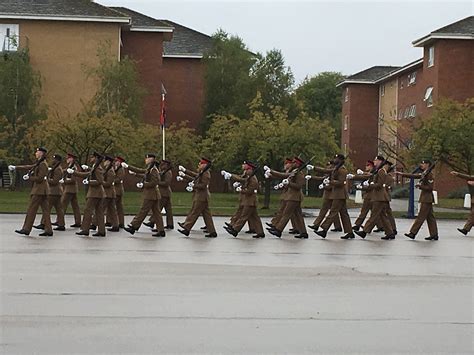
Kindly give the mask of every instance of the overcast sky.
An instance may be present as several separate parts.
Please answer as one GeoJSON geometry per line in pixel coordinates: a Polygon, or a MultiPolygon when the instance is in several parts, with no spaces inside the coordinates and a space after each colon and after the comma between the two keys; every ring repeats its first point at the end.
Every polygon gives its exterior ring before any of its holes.
{"type": "Polygon", "coordinates": [[[363,1],[348,0],[343,2],[327,1],[267,1],[236,1],[222,0],[218,1],[178,0],[171,1],[149,0],[97,0],[96,2],[106,5],[124,6],[158,19],[168,19],[210,35],[220,27],[229,33],[240,35],[251,51],[263,53],[274,48],[280,49],[293,72],[297,82],[323,71],[339,71],[345,74],[351,74],[374,65],[403,65],[422,57],[422,49],[412,47],[411,42],[438,28],[473,14],[473,1],[450,1],[436,2],[427,0],[409,1],[363,1]]]}

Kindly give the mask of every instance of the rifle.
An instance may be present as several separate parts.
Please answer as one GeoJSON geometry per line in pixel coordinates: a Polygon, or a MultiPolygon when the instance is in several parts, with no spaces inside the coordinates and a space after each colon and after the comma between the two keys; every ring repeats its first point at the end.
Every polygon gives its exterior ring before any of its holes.
{"type": "Polygon", "coordinates": [[[212,163],[208,163],[202,171],[198,173],[198,175],[190,182],[194,183],[207,171],[211,168],[212,163]]]}
{"type": "Polygon", "coordinates": [[[292,178],[292,177],[296,176],[296,174],[302,171],[316,156],[314,156],[312,157],[299,167],[298,168],[293,170],[290,174],[288,178],[292,178]]]}
{"type": "Polygon", "coordinates": [[[432,171],[434,168],[436,164],[436,161],[432,163],[426,170],[421,173],[420,182],[426,183],[426,180],[428,176],[432,171]]]}
{"type": "Polygon", "coordinates": [[[173,169],[173,165],[171,163],[170,166],[166,169],[164,171],[160,172],[160,178],[164,178],[162,177],[169,171],[173,169]]]}
{"type": "Polygon", "coordinates": [[[96,159],[97,159],[88,175],[85,180],[90,181],[90,180],[95,172],[97,168],[101,163],[103,159],[103,155],[99,156],[101,157],[96,157],[96,159]]]}
{"type": "Polygon", "coordinates": [[[31,167],[27,173],[27,175],[31,177],[31,176],[34,172],[34,171],[39,165],[40,164],[45,160],[47,155],[46,154],[44,155],[31,167]]]}
{"type": "Polygon", "coordinates": [[[51,179],[55,170],[61,163],[61,161],[58,161],[51,169],[48,173],[47,176],[48,180],[50,177],[51,179]]]}

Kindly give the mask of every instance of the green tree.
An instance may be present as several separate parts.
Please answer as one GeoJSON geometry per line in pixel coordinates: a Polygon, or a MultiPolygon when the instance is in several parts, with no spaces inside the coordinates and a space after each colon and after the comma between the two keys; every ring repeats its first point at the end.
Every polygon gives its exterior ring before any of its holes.
{"type": "Polygon", "coordinates": [[[94,114],[100,117],[112,113],[118,113],[123,116],[129,118],[132,122],[137,123],[141,121],[142,113],[143,101],[146,91],[139,83],[139,75],[134,61],[126,57],[117,62],[116,55],[111,55],[111,47],[110,42],[105,42],[99,46],[97,54],[100,64],[96,67],[83,67],[88,77],[98,81],[99,87],[91,103],[94,114]]]}
{"type": "Polygon", "coordinates": [[[329,122],[334,129],[338,141],[339,141],[341,132],[342,90],[340,87],[336,87],[337,83],[341,82],[344,78],[343,74],[336,72],[322,72],[310,78],[306,78],[298,87],[295,92],[297,100],[301,102],[304,110],[310,117],[318,117],[329,122]]]}
{"type": "Polygon", "coordinates": [[[433,114],[429,117],[421,118],[416,122],[412,137],[412,149],[404,153],[413,165],[423,158],[427,157],[445,164],[454,170],[471,175],[474,173],[474,99],[470,99],[464,103],[460,103],[449,99],[442,99],[434,108],[433,114]]]}
{"type": "Polygon", "coordinates": [[[24,146],[24,139],[26,130],[33,125],[40,119],[45,117],[45,109],[40,106],[41,80],[40,74],[33,69],[30,63],[28,47],[14,52],[9,52],[3,53],[0,57],[0,159],[5,159],[12,162],[19,162],[28,157],[28,153],[24,146]]]}

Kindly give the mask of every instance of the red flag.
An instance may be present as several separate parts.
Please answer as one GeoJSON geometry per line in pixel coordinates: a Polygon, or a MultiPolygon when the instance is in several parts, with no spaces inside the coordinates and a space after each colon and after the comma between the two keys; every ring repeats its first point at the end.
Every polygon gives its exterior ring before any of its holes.
{"type": "Polygon", "coordinates": [[[165,102],[166,90],[162,82],[161,87],[161,107],[160,120],[160,124],[162,128],[165,126],[166,118],[166,107],[165,102]]]}

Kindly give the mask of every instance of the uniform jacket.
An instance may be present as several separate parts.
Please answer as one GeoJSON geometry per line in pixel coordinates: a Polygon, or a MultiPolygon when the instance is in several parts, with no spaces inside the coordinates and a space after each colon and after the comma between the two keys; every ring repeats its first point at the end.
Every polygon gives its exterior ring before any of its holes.
{"type": "Polygon", "coordinates": [[[115,188],[114,184],[115,178],[115,172],[112,166],[110,169],[104,169],[104,178],[103,185],[106,199],[107,198],[115,198],[116,196],[115,188]]]}
{"type": "Polygon", "coordinates": [[[335,171],[331,173],[330,181],[330,185],[332,189],[330,193],[330,199],[335,200],[344,200],[348,198],[347,186],[346,176],[347,178],[347,172],[346,167],[342,166],[335,171]]]}
{"type": "MultiPolygon", "coordinates": [[[[29,180],[33,183],[30,195],[47,195],[49,191],[48,181],[45,179],[48,173],[48,166],[46,160],[43,160],[39,165],[35,167],[33,171],[30,175],[30,179],[29,180]]],[[[35,165],[25,165],[21,166],[17,166],[17,169],[27,170],[32,169],[35,165]]]]}
{"type": "Polygon", "coordinates": [[[137,173],[137,177],[143,178],[143,198],[146,200],[157,200],[161,199],[159,188],[158,190],[159,172],[155,165],[151,168],[143,169],[131,166],[128,167],[128,169],[136,173],[137,173]]]}
{"type": "MultiPolygon", "coordinates": [[[[73,175],[66,172],[64,176],[64,193],[70,193],[77,194],[78,192],[78,186],[77,179],[73,177],[73,175]]],[[[77,162],[75,165],[76,170],[78,167],[77,162]]]]}
{"type": "Polygon", "coordinates": [[[306,181],[304,177],[304,173],[301,171],[297,173],[293,176],[291,176],[291,173],[283,173],[272,170],[271,172],[272,176],[283,179],[289,179],[289,184],[287,185],[287,189],[283,194],[282,199],[288,201],[303,201],[303,196],[302,189],[305,185],[306,181]]]}
{"type": "Polygon", "coordinates": [[[61,196],[63,192],[63,187],[59,180],[61,180],[63,176],[63,172],[62,168],[58,165],[54,170],[49,171],[47,175],[47,180],[49,187],[49,195],[54,196],[61,196]]]}
{"type": "MultiPolygon", "coordinates": [[[[208,190],[211,177],[210,171],[208,170],[202,174],[194,183],[193,192],[193,202],[203,202],[208,201],[210,196],[209,189],[208,190]]],[[[195,172],[188,169],[185,174],[185,177],[190,181],[195,179],[199,174],[195,172]]]]}
{"type": "Polygon", "coordinates": [[[389,200],[386,187],[388,182],[387,179],[387,172],[382,168],[380,168],[373,178],[373,180],[369,186],[369,191],[371,191],[371,201],[378,202],[388,202],[389,200]]]}
{"type": "Polygon", "coordinates": [[[125,171],[124,169],[120,164],[119,167],[114,170],[115,172],[114,184],[116,196],[121,196],[124,194],[123,179],[124,181],[125,171]]]}
{"type": "Polygon", "coordinates": [[[232,174],[232,179],[241,183],[243,188],[239,194],[239,201],[241,206],[257,206],[257,197],[258,189],[259,185],[257,177],[255,175],[249,178],[239,176],[239,175],[232,174]]]}
{"type": "Polygon", "coordinates": [[[160,179],[158,183],[159,188],[161,196],[164,197],[170,198],[172,190],[171,189],[171,184],[173,177],[172,171],[168,170],[167,172],[163,174],[160,171],[160,179]]]}
{"type": "Polygon", "coordinates": [[[91,168],[91,171],[82,172],[74,171],[73,175],[83,178],[88,178],[89,180],[88,189],[87,193],[86,198],[104,198],[105,194],[103,186],[102,187],[103,181],[103,175],[104,171],[99,165],[94,171],[94,167],[91,168]]]}

